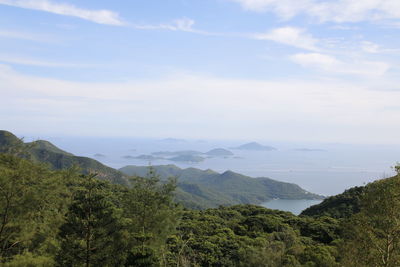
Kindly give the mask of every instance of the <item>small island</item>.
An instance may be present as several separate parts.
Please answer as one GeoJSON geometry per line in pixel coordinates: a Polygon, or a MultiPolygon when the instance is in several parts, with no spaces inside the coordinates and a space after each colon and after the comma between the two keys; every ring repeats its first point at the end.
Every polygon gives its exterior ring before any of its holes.
{"type": "Polygon", "coordinates": [[[209,156],[221,156],[225,157],[227,156],[231,156],[235,155],[230,151],[222,148],[217,148],[213,149],[203,154],[205,154],[209,156]]]}
{"type": "Polygon", "coordinates": [[[241,150],[258,151],[270,151],[277,150],[277,149],[271,146],[268,146],[262,145],[256,142],[250,142],[252,143],[247,143],[237,147],[233,147],[232,149],[241,150]]]}

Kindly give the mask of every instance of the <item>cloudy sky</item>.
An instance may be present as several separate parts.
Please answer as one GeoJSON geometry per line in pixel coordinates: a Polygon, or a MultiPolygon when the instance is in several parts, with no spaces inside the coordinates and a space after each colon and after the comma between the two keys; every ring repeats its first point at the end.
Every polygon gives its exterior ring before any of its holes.
{"type": "Polygon", "coordinates": [[[0,0],[0,128],[22,134],[49,135],[200,138],[205,139],[231,139],[400,144],[400,0],[206,0],[87,0],[83,1],[51,0],[0,0]]]}

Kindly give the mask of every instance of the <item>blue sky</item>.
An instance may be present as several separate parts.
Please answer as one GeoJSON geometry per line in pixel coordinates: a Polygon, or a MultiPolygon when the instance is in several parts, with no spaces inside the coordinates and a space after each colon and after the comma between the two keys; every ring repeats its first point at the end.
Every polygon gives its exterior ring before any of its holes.
{"type": "Polygon", "coordinates": [[[180,0],[114,1],[0,0],[0,128],[25,134],[50,135],[161,137],[298,141],[399,144],[400,122],[400,89],[399,85],[400,39],[400,1],[395,0],[180,0]]]}

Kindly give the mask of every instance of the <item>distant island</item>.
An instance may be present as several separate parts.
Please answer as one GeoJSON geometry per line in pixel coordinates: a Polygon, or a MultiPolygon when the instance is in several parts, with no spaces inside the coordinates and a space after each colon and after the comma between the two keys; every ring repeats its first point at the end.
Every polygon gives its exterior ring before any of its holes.
{"type": "Polygon", "coordinates": [[[122,158],[127,159],[135,159],[135,157],[130,155],[124,155],[126,156],[122,156],[122,158]]]}
{"type": "Polygon", "coordinates": [[[230,151],[222,148],[215,148],[217,149],[213,149],[203,154],[205,154],[211,156],[231,156],[235,155],[230,151]]]}
{"type": "Polygon", "coordinates": [[[165,159],[161,157],[156,157],[152,155],[141,155],[134,157],[134,159],[149,160],[156,160],[165,159]]]}
{"type": "Polygon", "coordinates": [[[95,156],[94,157],[100,158],[105,157],[107,157],[103,154],[97,153],[93,155],[95,156]]]}
{"type": "MultiPolygon", "coordinates": [[[[216,148],[204,153],[199,151],[193,150],[170,151],[162,151],[154,152],[150,155],[146,156],[149,157],[154,156],[162,159],[180,162],[189,162],[196,163],[204,161],[206,158],[217,157],[229,157],[234,155],[231,151],[221,148],[216,148]]],[[[143,158],[146,159],[148,158],[143,158]]]]}
{"type": "Polygon", "coordinates": [[[205,158],[200,156],[194,155],[180,155],[175,157],[169,158],[167,159],[169,160],[179,162],[188,162],[197,163],[201,162],[205,160],[205,158]]]}
{"type": "Polygon", "coordinates": [[[262,145],[256,142],[250,142],[237,147],[233,147],[232,149],[241,150],[258,151],[270,151],[277,150],[277,149],[271,146],[268,146],[262,145]]]}

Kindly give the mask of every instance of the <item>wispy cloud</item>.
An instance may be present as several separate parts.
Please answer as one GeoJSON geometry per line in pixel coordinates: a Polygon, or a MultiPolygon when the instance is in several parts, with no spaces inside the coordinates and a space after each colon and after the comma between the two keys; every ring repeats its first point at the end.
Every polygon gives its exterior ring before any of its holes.
{"type": "Polygon", "coordinates": [[[390,68],[390,64],[385,62],[373,61],[342,61],[332,56],[318,53],[300,53],[291,56],[290,59],[294,62],[302,66],[312,68],[321,71],[332,73],[343,74],[358,75],[370,77],[375,77],[384,75],[390,68]]]}
{"type": "Polygon", "coordinates": [[[274,29],[266,33],[259,33],[254,35],[253,38],[260,40],[269,40],[273,41],[287,45],[296,47],[308,50],[316,51],[318,50],[317,46],[318,40],[315,38],[304,29],[292,27],[283,27],[281,28],[274,29]]]}
{"type": "Polygon", "coordinates": [[[43,11],[61,15],[76,17],[96,23],[117,26],[122,26],[126,24],[120,17],[118,13],[108,10],[93,10],[80,8],[70,4],[62,3],[57,3],[47,0],[0,0],[0,4],[22,8],[43,11]]]}
{"type": "Polygon", "coordinates": [[[26,57],[24,57],[6,54],[0,54],[0,62],[20,65],[33,66],[39,67],[66,68],[82,68],[93,67],[93,65],[86,65],[71,63],[66,63],[54,62],[26,57]]]}
{"type": "Polygon", "coordinates": [[[228,34],[222,33],[218,33],[200,30],[194,28],[195,21],[193,19],[187,18],[181,18],[179,19],[173,20],[173,21],[169,23],[151,24],[134,24],[133,27],[137,29],[146,30],[160,30],[179,31],[199,34],[204,35],[223,36],[228,34]]]}
{"type": "Polygon", "coordinates": [[[194,20],[186,18],[185,18],[175,20],[171,23],[151,24],[138,24],[133,26],[138,29],[151,30],[156,30],[160,29],[162,30],[181,31],[185,31],[190,32],[194,31],[193,26],[195,22],[194,20]]]}
{"type": "Polygon", "coordinates": [[[31,41],[42,42],[49,42],[51,41],[50,38],[45,36],[32,34],[31,33],[14,31],[6,30],[0,30],[0,38],[5,38],[18,39],[31,41]]]}
{"type": "Polygon", "coordinates": [[[289,19],[297,15],[304,14],[317,19],[322,22],[331,21],[339,23],[348,22],[371,21],[375,21],[389,19],[400,19],[400,6],[397,0],[340,0],[325,1],[315,0],[229,0],[238,3],[245,9],[258,12],[273,12],[282,18],[289,19]]]}

